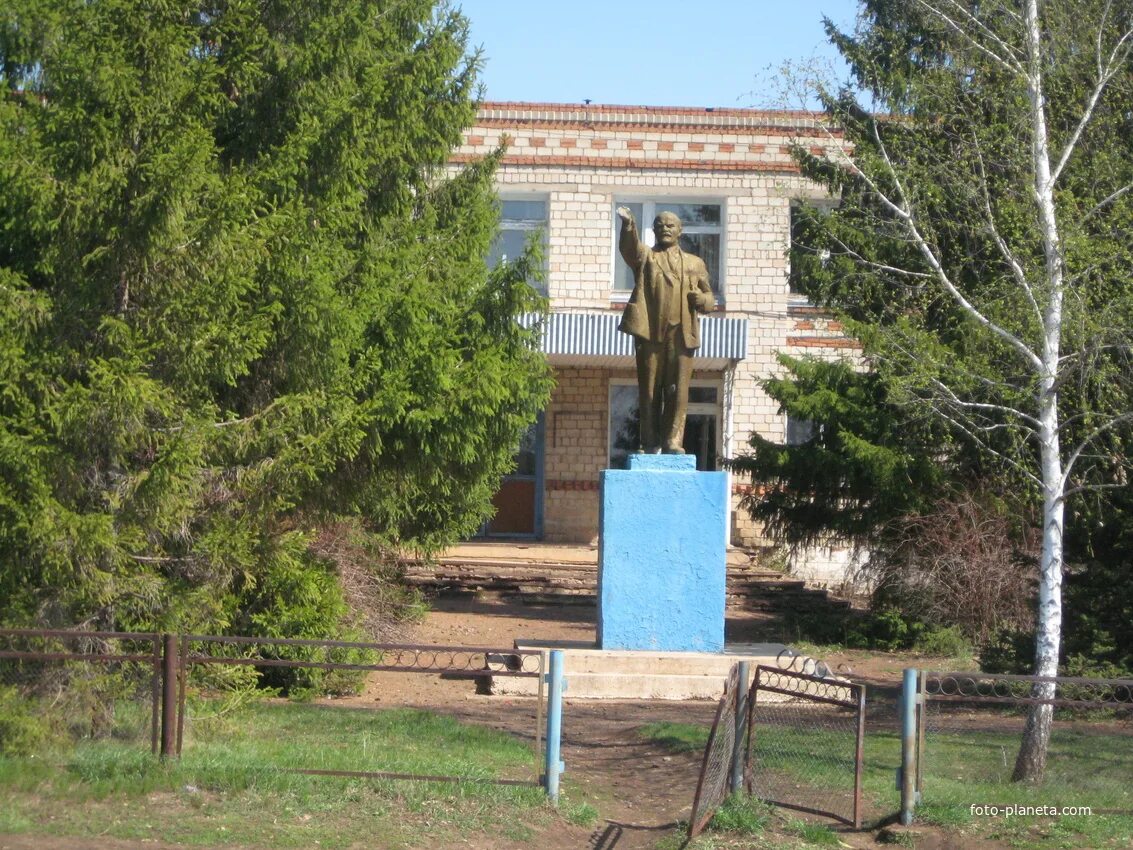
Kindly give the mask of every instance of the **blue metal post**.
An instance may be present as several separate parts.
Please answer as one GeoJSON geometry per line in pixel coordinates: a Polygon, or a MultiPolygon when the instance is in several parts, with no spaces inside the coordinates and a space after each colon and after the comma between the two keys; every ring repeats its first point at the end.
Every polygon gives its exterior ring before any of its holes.
{"type": "Polygon", "coordinates": [[[899,784],[901,796],[900,822],[904,825],[911,825],[916,801],[916,752],[917,738],[916,709],[918,690],[918,670],[909,668],[904,670],[900,702],[902,762],[899,771],[899,784]]]}
{"type": "Polygon", "coordinates": [[[559,778],[565,767],[561,759],[561,734],[562,696],[565,685],[563,674],[563,651],[553,649],[550,653],[547,681],[549,685],[548,693],[545,762],[544,781],[546,792],[552,803],[557,805],[559,794],[559,778]]]}
{"type": "Polygon", "coordinates": [[[735,794],[740,791],[743,781],[744,764],[746,752],[746,726],[748,706],[748,694],[749,662],[742,661],[738,663],[739,669],[738,678],[739,686],[736,697],[735,734],[731,768],[730,791],[735,794]]]}

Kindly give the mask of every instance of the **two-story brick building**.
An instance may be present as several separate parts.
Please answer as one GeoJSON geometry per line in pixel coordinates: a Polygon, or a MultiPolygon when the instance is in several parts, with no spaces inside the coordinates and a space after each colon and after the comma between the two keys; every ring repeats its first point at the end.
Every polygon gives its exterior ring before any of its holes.
{"type": "MultiPolygon", "coordinates": [[[[552,401],[522,447],[519,467],[497,496],[498,514],[487,530],[489,534],[532,537],[550,542],[594,542],[598,527],[598,483],[600,470],[621,464],[635,437],[637,399],[631,338],[615,330],[633,281],[616,248],[618,205],[631,207],[648,243],[656,212],[674,210],[684,222],[682,246],[706,261],[717,298],[717,311],[703,317],[686,430],[685,450],[696,453],[701,468],[717,468],[720,459],[744,451],[751,432],[782,439],[789,425],[758,383],[778,370],[776,353],[812,353],[833,357],[852,355],[856,344],[790,290],[788,256],[792,204],[827,202],[821,189],[803,178],[789,154],[789,143],[801,139],[818,152],[840,145],[839,136],[822,128],[822,114],[747,110],[510,103],[485,103],[453,159],[455,165],[490,152],[506,139],[508,147],[496,177],[504,216],[492,260],[516,254],[533,229],[544,233],[551,315],[544,331],[544,347],[557,379],[552,401]]],[[[759,535],[744,512],[732,510],[732,543],[755,543],[759,535]]],[[[733,481],[733,507],[751,482],[733,481]]]]}

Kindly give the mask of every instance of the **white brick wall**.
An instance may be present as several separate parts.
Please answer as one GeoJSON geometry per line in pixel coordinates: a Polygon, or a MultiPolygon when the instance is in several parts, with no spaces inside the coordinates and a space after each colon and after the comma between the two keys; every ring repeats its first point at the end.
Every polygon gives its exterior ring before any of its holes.
{"type": "MultiPolygon", "coordinates": [[[[732,443],[724,454],[745,452],[751,431],[781,440],[785,422],[758,382],[780,371],[776,354],[812,352],[834,357],[852,354],[852,342],[840,338],[841,329],[816,316],[797,314],[788,303],[788,247],[791,198],[822,198],[822,189],[802,178],[789,155],[789,142],[798,137],[813,150],[840,155],[841,140],[819,128],[820,116],[806,113],[773,113],[745,110],[702,110],[538,104],[486,104],[453,160],[453,168],[510,141],[497,175],[498,190],[504,197],[534,194],[548,199],[548,290],[553,310],[618,310],[626,294],[613,291],[614,267],[623,261],[615,253],[613,215],[614,199],[626,196],[666,196],[720,201],[724,208],[722,307],[726,315],[749,319],[748,356],[736,366],[732,416],[732,443]]],[[[611,376],[632,377],[632,373],[593,369],[559,369],[557,387],[548,414],[546,458],[545,531],[547,540],[591,542],[597,531],[597,475],[606,462],[608,384],[611,376]]],[[[760,532],[744,514],[734,512],[734,542],[756,542],[760,532]]]]}

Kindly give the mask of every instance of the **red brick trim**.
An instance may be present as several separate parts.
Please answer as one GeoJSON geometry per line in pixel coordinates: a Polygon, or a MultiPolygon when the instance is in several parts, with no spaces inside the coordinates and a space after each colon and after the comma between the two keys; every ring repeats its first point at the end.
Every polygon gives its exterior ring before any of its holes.
{"type": "Polygon", "coordinates": [[[861,343],[856,340],[844,337],[813,337],[787,336],[786,343],[790,347],[813,348],[862,349],[861,343]]]}
{"type": "MultiPolygon", "coordinates": [[[[608,156],[569,156],[553,155],[543,156],[521,155],[505,155],[501,161],[506,165],[551,166],[653,170],[688,170],[789,173],[799,173],[799,168],[793,162],[745,162],[683,159],[677,160],[665,160],[653,158],[639,158],[608,156]]],[[[481,154],[455,153],[448,160],[453,164],[465,164],[480,160],[481,154]]]]}
{"type": "Polygon", "coordinates": [[[548,479],[545,483],[545,489],[548,491],[568,491],[597,492],[599,488],[597,480],[578,480],[548,479]]]}
{"type": "Polygon", "coordinates": [[[737,483],[732,485],[732,494],[742,496],[755,495],[764,496],[768,491],[766,485],[761,485],[737,483]]]}

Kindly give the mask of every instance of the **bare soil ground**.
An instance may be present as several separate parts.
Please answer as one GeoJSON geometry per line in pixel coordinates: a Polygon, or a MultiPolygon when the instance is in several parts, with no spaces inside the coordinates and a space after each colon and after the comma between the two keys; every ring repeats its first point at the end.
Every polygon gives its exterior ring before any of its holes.
{"type": "MultiPolygon", "coordinates": [[[[641,739],[636,731],[645,724],[664,721],[711,724],[716,708],[715,702],[570,701],[568,697],[564,711],[562,748],[568,794],[571,784],[596,805],[603,817],[595,831],[581,830],[582,834],[546,836],[538,841],[545,850],[564,848],[653,847],[659,837],[670,832],[690,811],[701,759],[700,753],[669,754],[641,739]]],[[[423,622],[406,630],[406,643],[510,649],[516,639],[593,641],[596,632],[593,606],[527,605],[489,600],[439,599],[423,622]]],[[[462,720],[501,729],[522,738],[534,738],[538,707],[533,698],[479,695],[470,681],[446,679],[440,676],[389,672],[373,674],[363,695],[335,701],[370,706],[410,706],[445,712],[462,720]]]]}

